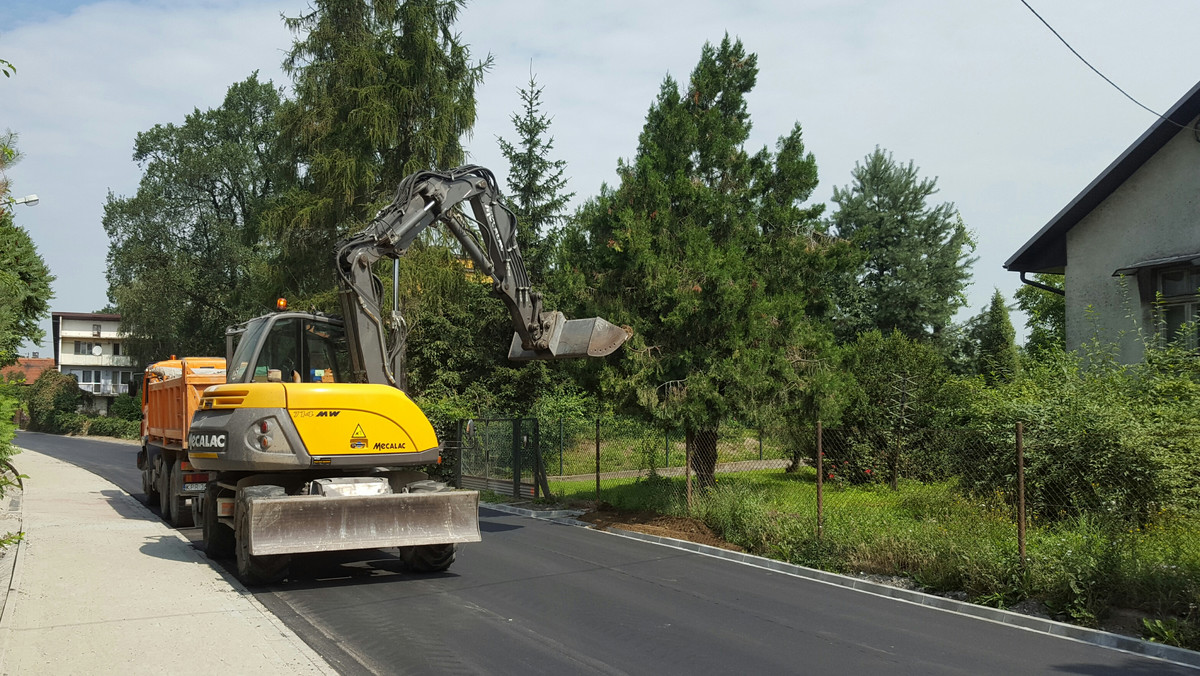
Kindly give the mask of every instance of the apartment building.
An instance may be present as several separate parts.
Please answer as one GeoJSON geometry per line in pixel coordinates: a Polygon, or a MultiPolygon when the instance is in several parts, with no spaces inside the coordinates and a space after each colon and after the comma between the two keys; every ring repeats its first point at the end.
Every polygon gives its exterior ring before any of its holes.
{"type": "Polygon", "coordinates": [[[52,329],[55,362],[59,371],[77,377],[80,388],[92,396],[92,408],[99,413],[107,414],[112,401],[118,394],[129,393],[131,384],[141,369],[122,349],[122,336],[119,330],[120,314],[53,312],[52,317],[52,329]]]}

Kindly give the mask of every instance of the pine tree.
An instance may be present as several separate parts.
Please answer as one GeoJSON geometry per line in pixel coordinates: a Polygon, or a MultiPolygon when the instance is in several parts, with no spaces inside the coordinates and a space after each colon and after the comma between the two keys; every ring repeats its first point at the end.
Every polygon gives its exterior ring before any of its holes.
{"type": "Polygon", "coordinates": [[[863,263],[855,273],[839,305],[842,317],[840,331],[842,339],[851,339],[858,333],[875,328],[886,334],[896,329],[911,339],[936,340],[959,308],[966,304],[965,288],[969,283],[974,243],[952,202],[929,207],[928,199],[937,192],[935,179],[921,179],[913,163],[897,164],[891,154],[878,148],[852,171],[854,182],[847,187],[834,189],[833,200],[839,207],[831,220],[839,236],[849,239],[864,255],[863,263]]]}
{"type": "Polygon", "coordinates": [[[977,344],[977,372],[981,374],[989,384],[1011,380],[1019,371],[1019,358],[1015,340],[1015,333],[1003,295],[996,289],[988,307],[977,319],[972,330],[972,337],[977,344]]]}
{"type": "Polygon", "coordinates": [[[310,13],[285,21],[298,36],[282,66],[292,78],[296,100],[281,113],[284,138],[290,143],[300,167],[300,188],[292,192],[271,216],[272,234],[284,247],[285,257],[280,262],[280,285],[333,307],[331,250],[336,239],[360,230],[392,194],[402,177],[421,169],[457,167],[465,158],[460,139],[472,129],[476,118],[475,91],[492,59],[471,63],[469,50],[452,30],[464,0],[314,0],[310,13]]]}
{"type": "Polygon", "coordinates": [[[747,414],[767,399],[812,391],[805,373],[831,337],[822,320],[830,309],[830,283],[846,248],[828,245],[820,218],[822,205],[803,206],[817,185],[817,163],[804,146],[799,124],[771,150],[745,151],[751,123],[745,98],[756,82],[758,58],[726,35],[718,47],[706,43],[686,88],[667,77],[649,111],[634,161],[619,164],[620,185],[587,202],[564,236],[561,285],[580,303],[579,316],[597,314],[633,328],[634,336],[600,384],[604,390],[624,397],[647,414],[684,428],[697,477],[703,485],[713,482],[719,424],[733,414],[747,414]]]}
{"type": "Polygon", "coordinates": [[[529,84],[520,91],[523,107],[519,114],[515,113],[510,117],[517,134],[516,144],[498,137],[501,151],[510,164],[508,179],[508,202],[518,221],[517,238],[532,282],[537,286],[543,282],[555,229],[564,222],[566,205],[575,194],[566,192],[565,161],[548,159],[553,148],[553,138],[548,135],[551,118],[540,110],[543,87],[538,86],[535,77],[531,74],[529,84]]]}

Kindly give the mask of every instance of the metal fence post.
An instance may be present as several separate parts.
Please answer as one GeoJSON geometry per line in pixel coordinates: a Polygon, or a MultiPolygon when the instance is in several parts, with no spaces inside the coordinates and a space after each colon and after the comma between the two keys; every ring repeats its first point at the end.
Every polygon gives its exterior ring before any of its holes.
{"type": "Polygon", "coordinates": [[[601,464],[600,453],[600,419],[596,418],[595,447],[595,467],[596,489],[596,499],[599,503],[601,494],[600,475],[601,464]]]}
{"type": "Polygon", "coordinates": [[[669,429],[664,429],[665,451],[664,457],[665,461],[664,467],[670,468],[670,448],[669,433],[669,429]]]}
{"type": "Polygon", "coordinates": [[[763,460],[763,432],[761,428],[757,429],[758,435],[758,460],[761,461],[763,460]]]}
{"type": "Polygon", "coordinates": [[[693,496],[692,486],[691,465],[692,449],[691,436],[685,432],[685,471],[686,491],[687,513],[690,517],[692,510],[693,496]]]}
{"type": "Polygon", "coordinates": [[[464,449],[465,445],[463,433],[464,422],[460,419],[456,425],[457,452],[455,463],[455,488],[462,489],[462,470],[464,449]]]}
{"type": "Polygon", "coordinates": [[[512,443],[512,470],[513,478],[512,483],[513,497],[520,499],[521,471],[521,453],[522,449],[521,418],[514,418],[512,421],[513,430],[512,443]]]}
{"type": "Polygon", "coordinates": [[[823,464],[823,432],[822,423],[819,419],[816,424],[816,457],[817,479],[817,539],[820,540],[823,535],[823,477],[824,473],[823,464]]]}
{"type": "Polygon", "coordinates": [[[559,423],[559,444],[560,466],[560,471],[559,475],[560,477],[564,475],[564,458],[565,454],[564,445],[564,425],[563,418],[560,416],[559,423]]]}
{"type": "Polygon", "coordinates": [[[1026,519],[1025,496],[1024,461],[1023,428],[1023,422],[1016,422],[1016,442],[1017,460],[1018,536],[1019,554],[1022,568],[1026,568],[1026,519]]]}

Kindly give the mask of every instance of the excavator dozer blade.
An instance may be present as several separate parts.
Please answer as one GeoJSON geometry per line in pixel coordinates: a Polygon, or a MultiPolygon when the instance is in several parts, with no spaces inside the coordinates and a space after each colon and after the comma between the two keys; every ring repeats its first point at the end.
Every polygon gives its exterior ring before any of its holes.
{"type": "Polygon", "coordinates": [[[551,331],[548,350],[528,350],[524,348],[519,334],[515,333],[510,348],[509,359],[519,361],[560,359],[607,356],[619,348],[631,336],[627,330],[598,317],[573,320],[566,320],[562,313],[554,312],[553,327],[551,331]]]}
{"type": "Polygon", "coordinates": [[[356,496],[300,496],[251,498],[249,502],[250,555],[264,555],[471,542],[481,541],[478,518],[479,493],[475,491],[445,491],[441,492],[356,496]]]}

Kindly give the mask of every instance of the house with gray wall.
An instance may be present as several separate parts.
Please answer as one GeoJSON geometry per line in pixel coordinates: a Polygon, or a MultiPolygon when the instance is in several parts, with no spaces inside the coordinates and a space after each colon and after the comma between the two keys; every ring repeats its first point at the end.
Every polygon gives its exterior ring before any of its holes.
{"type": "MultiPolygon", "coordinates": [[[[1064,275],[1067,349],[1076,349],[1097,335],[1102,341],[1118,343],[1122,362],[1133,363],[1143,359],[1145,341],[1156,338],[1174,339],[1182,323],[1200,320],[1200,118],[1200,84],[1195,86],[1131,145],[1004,264],[1009,271],[1019,272],[1024,282],[1033,273],[1064,275]]],[[[1194,335],[1188,341],[1195,347],[1194,335]]]]}

